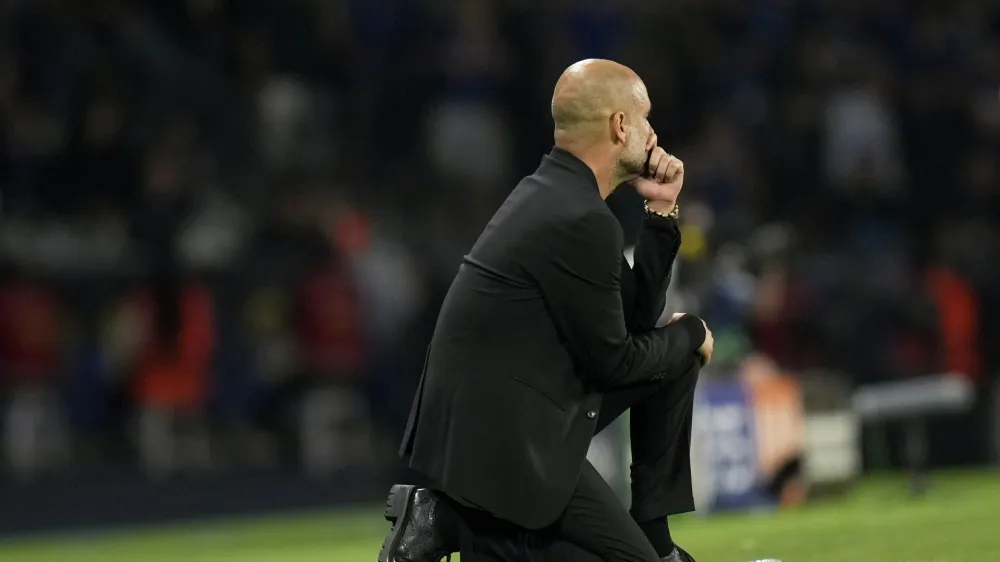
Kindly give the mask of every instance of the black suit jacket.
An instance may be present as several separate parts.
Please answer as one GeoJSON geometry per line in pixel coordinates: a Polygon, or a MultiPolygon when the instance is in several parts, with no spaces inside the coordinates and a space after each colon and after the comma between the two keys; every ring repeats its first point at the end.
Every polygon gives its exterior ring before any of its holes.
{"type": "Polygon", "coordinates": [[[410,467],[430,477],[448,496],[529,529],[553,524],[567,504],[577,482],[594,431],[603,392],[684,372],[698,359],[695,352],[704,340],[704,327],[696,317],[660,328],[654,326],[664,307],[666,284],[681,239],[674,219],[647,216],[636,248],[634,272],[624,259],[621,227],[602,199],[594,175],[583,162],[558,147],[545,157],[536,173],[522,180],[492,219],[460,267],[439,314],[401,450],[410,467]]]}

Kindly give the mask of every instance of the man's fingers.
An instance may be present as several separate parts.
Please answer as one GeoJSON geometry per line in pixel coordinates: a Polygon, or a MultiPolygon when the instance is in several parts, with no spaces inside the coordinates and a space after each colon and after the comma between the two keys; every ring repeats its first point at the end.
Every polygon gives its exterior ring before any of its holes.
{"type": "Polygon", "coordinates": [[[671,183],[683,174],[684,168],[683,162],[674,156],[667,153],[659,146],[655,146],[649,153],[647,172],[650,178],[659,183],[671,183]]]}
{"type": "Polygon", "coordinates": [[[708,327],[706,323],[702,320],[703,324],[705,327],[705,339],[698,351],[703,360],[702,362],[703,366],[708,365],[711,361],[714,350],[714,337],[711,330],[708,327]]]}
{"type": "Polygon", "coordinates": [[[683,173],[684,166],[682,161],[676,157],[670,156],[668,166],[665,174],[664,181],[671,182],[683,173]]]}
{"type": "Polygon", "coordinates": [[[653,176],[656,181],[660,183],[665,183],[668,177],[667,173],[669,169],[671,158],[669,155],[663,155],[659,161],[657,167],[653,176]]]}
{"type": "Polygon", "coordinates": [[[648,162],[648,173],[651,178],[657,178],[657,172],[661,163],[664,159],[665,153],[660,147],[655,147],[651,150],[648,162]]]}

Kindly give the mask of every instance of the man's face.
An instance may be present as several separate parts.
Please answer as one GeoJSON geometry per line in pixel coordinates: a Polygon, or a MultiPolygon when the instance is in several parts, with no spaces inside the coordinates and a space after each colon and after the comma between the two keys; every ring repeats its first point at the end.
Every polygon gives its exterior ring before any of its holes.
{"type": "Polygon", "coordinates": [[[650,109],[650,105],[644,85],[640,81],[635,88],[635,101],[630,111],[625,114],[626,120],[626,137],[618,161],[618,167],[623,176],[630,178],[639,177],[645,170],[647,156],[654,134],[653,129],[648,120],[650,109]]]}

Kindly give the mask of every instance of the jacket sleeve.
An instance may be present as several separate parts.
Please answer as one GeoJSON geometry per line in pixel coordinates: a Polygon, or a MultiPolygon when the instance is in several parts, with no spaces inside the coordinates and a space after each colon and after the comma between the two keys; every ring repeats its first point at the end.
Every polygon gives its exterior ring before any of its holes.
{"type": "Polygon", "coordinates": [[[642,333],[653,329],[661,315],[666,303],[666,292],[670,284],[672,270],[681,242],[680,232],[675,219],[655,216],[645,216],[635,249],[632,267],[623,259],[621,263],[621,291],[627,329],[633,333],[642,333]]]}
{"type": "Polygon", "coordinates": [[[582,217],[553,224],[550,230],[548,244],[539,240],[538,249],[546,252],[537,259],[533,274],[540,287],[552,317],[579,370],[598,388],[609,389],[659,379],[687,368],[694,359],[694,353],[704,340],[704,328],[699,319],[692,316],[670,325],[631,335],[626,327],[621,294],[622,233],[616,219],[609,213],[593,211],[582,217]]]}

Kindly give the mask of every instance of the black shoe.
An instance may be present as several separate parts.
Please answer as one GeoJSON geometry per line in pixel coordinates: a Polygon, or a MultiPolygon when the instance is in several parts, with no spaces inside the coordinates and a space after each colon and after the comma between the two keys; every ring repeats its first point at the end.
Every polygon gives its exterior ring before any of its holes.
{"type": "Polygon", "coordinates": [[[384,515],[386,520],[392,523],[392,528],[384,541],[377,562],[439,562],[443,558],[450,560],[451,553],[458,550],[457,545],[451,545],[437,526],[438,519],[437,512],[441,499],[435,491],[408,485],[394,485],[391,490],[387,499],[384,515]]]}
{"type": "Polygon", "coordinates": [[[685,551],[681,548],[676,545],[672,553],[661,560],[664,562],[695,562],[692,556],[685,551]]]}

